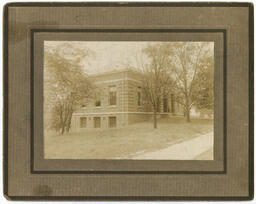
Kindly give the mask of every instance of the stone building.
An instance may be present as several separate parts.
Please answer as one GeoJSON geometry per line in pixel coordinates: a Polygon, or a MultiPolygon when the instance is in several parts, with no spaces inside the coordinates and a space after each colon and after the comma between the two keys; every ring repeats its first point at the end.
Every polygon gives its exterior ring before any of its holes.
{"type": "MultiPolygon", "coordinates": [[[[76,110],[72,118],[72,130],[79,131],[88,128],[108,128],[123,127],[133,123],[149,120],[153,115],[152,108],[149,102],[146,100],[142,85],[142,74],[137,71],[129,69],[124,70],[114,71],[90,76],[91,81],[96,85],[95,96],[85,105],[76,110]]],[[[158,116],[162,115],[169,116],[177,114],[180,112],[180,108],[174,99],[174,95],[171,95],[170,99],[163,100],[159,108],[158,116]]]]}

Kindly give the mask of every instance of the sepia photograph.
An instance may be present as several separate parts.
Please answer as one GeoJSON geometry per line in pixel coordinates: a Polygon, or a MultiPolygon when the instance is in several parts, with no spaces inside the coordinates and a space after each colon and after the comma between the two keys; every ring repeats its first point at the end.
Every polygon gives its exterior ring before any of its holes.
{"type": "Polygon", "coordinates": [[[0,203],[15,201],[50,201],[86,202],[91,201],[103,202],[160,201],[176,202],[197,201],[249,201],[254,199],[254,10],[253,2],[91,2],[87,1],[71,2],[22,2],[5,2],[2,7],[3,28],[3,72],[3,112],[2,199],[0,203]]]}
{"type": "Polygon", "coordinates": [[[176,41],[171,42],[143,41],[44,41],[44,159],[109,159],[154,160],[214,160],[214,134],[213,130],[214,108],[214,42],[176,41]]]}

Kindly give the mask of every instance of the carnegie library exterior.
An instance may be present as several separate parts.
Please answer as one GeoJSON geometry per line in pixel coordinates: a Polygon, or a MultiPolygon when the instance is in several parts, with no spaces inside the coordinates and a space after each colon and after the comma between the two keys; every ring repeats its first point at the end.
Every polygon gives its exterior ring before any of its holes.
{"type": "MultiPolygon", "coordinates": [[[[71,126],[73,131],[81,131],[88,128],[109,128],[124,127],[130,124],[141,122],[149,120],[153,117],[153,110],[151,105],[145,98],[145,94],[143,93],[142,82],[142,74],[138,71],[130,69],[115,71],[92,75],[89,76],[91,80],[97,88],[95,92],[95,97],[92,97],[87,104],[80,107],[74,112],[72,119],[72,124],[71,126]]],[[[157,117],[171,117],[175,115],[182,115],[183,111],[180,105],[176,103],[174,94],[171,94],[170,97],[162,100],[157,112],[157,117]]]]}

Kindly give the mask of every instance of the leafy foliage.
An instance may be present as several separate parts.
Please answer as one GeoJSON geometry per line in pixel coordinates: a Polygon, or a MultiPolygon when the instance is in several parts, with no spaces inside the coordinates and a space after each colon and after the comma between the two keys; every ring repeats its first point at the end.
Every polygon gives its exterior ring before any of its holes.
{"type": "Polygon", "coordinates": [[[152,104],[155,115],[157,111],[156,107],[158,107],[160,102],[164,97],[168,97],[171,93],[175,93],[175,100],[182,105],[188,122],[190,121],[190,111],[193,105],[199,110],[204,109],[213,109],[213,44],[206,42],[174,42],[170,43],[161,43],[153,45],[149,45],[143,52],[148,56],[150,62],[147,64],[144,63],[143,68],[145,77],[144,84],[146,93],[152,104]]]}
{"type": "Polygon", "coordinates": [[[45,85],[44,89],[45,105],[46,110],[44,111],[49,111],[51,114],[50,118],[51,122],[50,128],[59,131],[63,134],[65,132],[69,132],[71,127],[71,123],[72,115],[74,111],[76,106],[81,104],[85,102],[91,93],[92,86],[88,78],[84,72],[80,63],[83,58],[88,56],[89,52],[88,50],[83,50],[73,47],[71,43],[66,43],[51,49],[45,49],[45,64],[44,77],[45,85]]]}
{"type": "Polygon", "coordinates": [[[170,64],[171,62],[169,56],[169,45],[165,43],[159,43],[161,44],[151,45],[142,51],[147,55],[147,57],[150,59],[148,64],[143,64],[143,74],[144,78],[143,85],[146,96],[153,108],[154,114],[154,128],[157,128],[157,119],[156,114],[159,108],[161,101],[165,97],[169,96],[171,92],[171,88],[174,82],[171,75],[172,71],[170,64]]]}
{"type": "Polygon", "coordinates": [[[176,100],[183,106],[186,117],[188,122],[190,121],[190,111],[193,105],[199,109],[203,107],[210,107],[210,104],[213,104],[213,83],[211,74],[213,74],[213,48],[210,43],[206,42],[177,42],[171,44],[171,59],[175,77],[176,81],[176,93],[177,97],[176,100]]]}
{"type": "Polygon", "coordinates": [[[198,81],[195,87],[195,92],[193,100],[195,101],[195,104],[194,104],[199,110],[204,109],[213,110],[214,100],[214,85],[213,81],[214,77],[213,66],[213,59],[212,57],[208,57],[203,61],[202,66],[198,73],[197,79],[198,81]]]}

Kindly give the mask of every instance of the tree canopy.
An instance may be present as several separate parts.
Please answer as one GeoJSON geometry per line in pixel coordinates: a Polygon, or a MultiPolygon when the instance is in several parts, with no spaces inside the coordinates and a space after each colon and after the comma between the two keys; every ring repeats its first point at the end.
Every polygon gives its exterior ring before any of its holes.
{"type": "Polygon", "coordinates": [[[146,94],[147,98],[151,104],[153,108],[154,116],[154,128],[157,128],[157,119],[156,115],[161,103],[164,97],[168,97],[172,90],[171,90],[174,84],[172,77],[172,70],[171,63],[169,55],[169,48],[168,44],[164,43],[154,45],[150,45],[142,51],[149,58],[149,62],[146,64],[142,64],[143,75],[144,77],[143,83],[144,91],[146,94]]]}
{"type": "Polygon", "coordinates": [[[177,42],[171,44],[170,49],[171,62],[174,72],[176,80],[176,93],[178,102],[183,105],[185,114],[188,122],[190,121],[190,111],[193,105],[199,109],[200,109],[204,106],[210,108],[210,104],[213,104],[213,47],[211,43],[205,42],[177,42]]]}
{"type": "Polygon", "coordinates": [[[44,97],[46,112],[49,111],[50,113],[51,122],[50,128],[58,131],[62,131],[60,133],[69,132],[71,125],[71,121],[72,115],[76,106],[80,104],[85,102],[91,93],[92,85],[84,71],[81,63],[80,63],[82,59],[89,56],[90,50],[73,47],[71,43],[64,43],[60,45],[53,48],[46,47],[44,55],[44,83],[45,81],[44,90],[44,97]]]}
{"type": "Polygon", "coordinates": [[[163,43],[157,43],[149,46],[142,51],[149,58],[148,63],[140,63],[144,74],[144,84],[145,90],[154,110],[154,127],[156,127],[156,116],[157,108],[162,99],[170,96],[171,93],[175,93],[175,100],[183,106],[184,112],[188,122],[190,121],[190,111],[193,106],[199,110],[206,109],[213,110],[213,59],[214,55],[213,48],[213,43],[209,42],[167,42],[163,43]]]}

